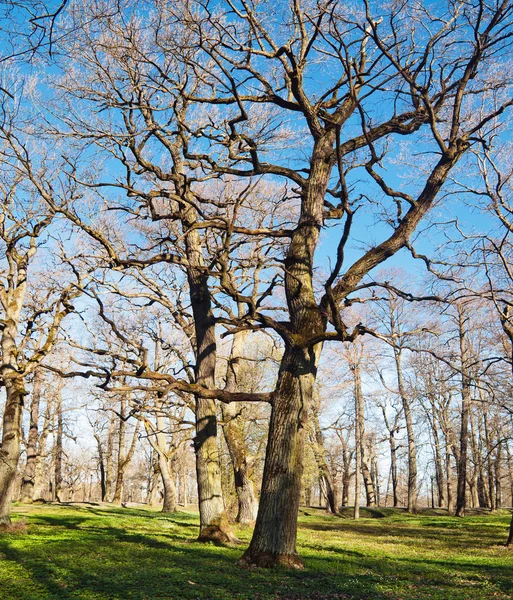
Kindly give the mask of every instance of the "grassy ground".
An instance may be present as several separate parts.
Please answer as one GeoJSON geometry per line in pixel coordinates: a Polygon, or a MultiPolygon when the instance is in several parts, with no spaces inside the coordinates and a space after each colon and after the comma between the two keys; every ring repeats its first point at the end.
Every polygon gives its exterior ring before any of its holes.
{"type": "MultiPolygon", "coordinates": [[[[198,518],[195,513],[181,512],[166,516],[146,510],[104,508],[91,505],[64,506],[46,505],[42,506],[17,506],[14,511],[15,520],[26,519],[26,530],[0,534],[0,600],[94,599],[145,600],[155,599],[180,600],[214,600],[251,599],[259,600],[364,598],[373,599],[513,599],[513,553],[504,547],[510,517],[508,513],[470,517],[463,519],[433,514],[412,517],[387,509],[356,522],[349,518],[327,516],[320,511],[308,510],[300,517],[299,549],[306,562],[306,570],[297,572],[240,569],[235,563],[244,547],[219,547],[196,543],[198,518]]],[[[246,545],[252,532],[241,528],[237,533],[246,545]]]]}

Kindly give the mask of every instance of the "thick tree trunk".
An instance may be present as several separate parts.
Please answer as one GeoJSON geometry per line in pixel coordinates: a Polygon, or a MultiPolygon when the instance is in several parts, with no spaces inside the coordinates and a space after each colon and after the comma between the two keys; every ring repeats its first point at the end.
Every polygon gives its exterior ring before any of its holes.
{"type": "Polygon", "coordinates": [[[196,398],[196,436],[194,442],[196,457],[196,467],[198,490],[198,496],[200,516],[200,528],[199,541],[212,541],[224,543],[232,541],[224,506],[222,491],[218,441],[217,436],[217,422],[215,401],[206,399],[196,398]]]}
{"type": "MultiPolygon", "coordinates": [[[[217,406],[215,401],[197,396],[195,400],[196,435],[194,440],[200,521],[199,541],[229,542],[234,540],[228,524],[222,493],[221,470],[218,440],[217,406]]],[[[194,203],[183,206],[182,216],[187,258],[190,265],[187,272],[191,305],[194,318],[195,373],[196,383],[208,389],[215,389],[215,371],[217,356],[215,325],[208,278],[204,265],[201,240],[195,225],[197,218],[195,211],[191,207],[194,203]]],[[[177,156],[177,164],[181,159],[177,156]]]]}
{"type": "Polygon", "coordinates": [[[10,523],[10,511],[12,499],[13,486],[17,470],[21,450],[22,428],[22,415],[24,398],[27,393],[23,386],[22,381],[10,378],[5,381],[6,400],[3,419],[2,438],[0,449],[0,525],[10,523]]]}
{"type": "Polygon", "coordinates": [[[313,278],[314,255],[323,221],[324,199],[333,163],[333,152],[336,136],[336,128],[330,128],[328,132],[316,139],[312,155],[308,183],[303,186],[301,201],[301,215],[297,226],[293,232],[284,263],[286,299],[290,317],[289,335],[282,359],[273,399],[259,510],[252,540],[242,559],[245,563],[263,566],[286,565],[300,568],[303,564],[296,552],[297,518],[301,488],[302,464],[307,422],[309,418],[318,361],[322,348],[321,344],[306,346],[298,342],[307,341],[324,332],[326,328],[325,318],[314,293],[313,278]]]}
{"type": "Polygon", "coordinates": [[[283,356],[272,408],[260,503],[254,534],[249,547],[241,558],[243,563],[264,567],[279,565],[301,568],[303,563],[296,552],[297,522],[303,467],[302,462],[309,406],[312,397],[316,371],[316,356],[313,350],[287,347],[283,356]]]}
{"type": "Polygon", "coordinates": [[[30,409],[30,421],[28,438],[27,443],[27,458],[22,483],[20,497],[22,502],[31,502],[34,498],[34,492],[36,472],[38,459],[39,417],[39,410],[41,397],[42,381],[42,374],[39,369],[34,372],[33,386],[30,409]]]}

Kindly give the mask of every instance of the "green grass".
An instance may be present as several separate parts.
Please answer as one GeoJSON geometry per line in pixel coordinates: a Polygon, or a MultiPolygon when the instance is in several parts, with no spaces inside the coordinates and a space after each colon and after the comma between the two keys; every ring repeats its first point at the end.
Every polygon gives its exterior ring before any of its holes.
{"type": "Polygon", "coordinates": [[[221,547],[196,543],[198,519],[195,513],[181,512],[166,516],[146,510],[103,508],[90,505],[64,506],[15,506],[14,520],[26,519],[27,531],[0,534],[0,600],[92,599],[125,600],[166,599],[170,600],[295,599],[361,598],[376,599],[513,599],[513,553],[504,547],[510,517],[509,513],[477,516],[461,519],[429,514],[413,517],[392,510],[368,513],[358,523],[345,516],[331,517],[314,510],[301,511],[298,548],[306,563],[305,571],[243,569],[235,565],[251,535],[251,530],[240,529],[236,532],[245,544],[238,547],[221,547]]]}

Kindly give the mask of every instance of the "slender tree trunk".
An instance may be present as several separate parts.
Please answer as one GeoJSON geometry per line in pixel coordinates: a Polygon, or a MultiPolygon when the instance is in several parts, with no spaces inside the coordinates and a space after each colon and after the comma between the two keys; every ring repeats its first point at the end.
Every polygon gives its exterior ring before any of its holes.
{"type": "Polygon", "coordinates": [[[350,482],[351,475],[350,468],[351,470],[350,460],[346,461],[350,464],[345,464],[347,463],[344,459],[344,463],[342,475],[342,489],[341,506],[344,507],[348,506],[349,502],[349,498],[350,482]]]}
{"type": "Polygon", "coordinates": [[[456,516],[462,517],[465,516],[466,502],[466,489],[467,479],[468,457],[469,415],[471,408],[471,380],[468,371],[468,350],[466,336],[465,314],[462,307],[458,305],[458,318],[461,366],[462,386],[461,390],[462,396],[459,458],[457,470],[458,479],[457,484],[456,516]]]}
{"type": "Polygon", "coordinates": [[[356,416],[356,420],[358,427],[358,443],[360,451],[360,471],[363,479],[366,495],[366,506],[376,506],[376,492],[373,479],[370,471],[368,461],[372,458],[367,456],[366,446],[365,425],[365,413],[364,400],[361,388],[361,376],[359,364],[355,364],[353,369],[355,381],[355,396],[357,404],[356,416]]]}
{"type": "Polygon", "coordinates": [[[509,533],[508,539],[506,543],[506,546],[510,547],[513,546],[513,513],[510,524],[509,533]]]}
{"type": "Polygon", "coordinates": [[[363,419],[363,397],[361,389],[361,381],[358,362],[351,366],[354,374],[355,415],[355,485],[354,514],[354,519],[358,520],[360,516],[360,485],[362,465],[362,432],[361,427],[363,419]]]}
{"type": "MultiPolygon", "coordinates": [[[[234,472],[235,489],[238,502],[238,510],[236,518],[236,522],[243,524],[252,524],[256,518],[258,507],[253,481],[250,475],[249,464],[247,458],[247,450],[245,440],[245,428],[244,417],[246,410],[242,404],[238,403],[222,404],[223,433],[230,456],[234,472]]],[[[243,357],[244,345],[247,338],[247,332],[242,331],[234,334],[227,369],[225,389],[231,392],[236,392],[239,384],[240,363],[243,357]]]]}
{"type": "Polygon", "coordinates": [[[454,510],[454,504],[453,485],[452,480],[451,457],[451,449],[450,444],[448,440],[446,440],[446,453],[445,457],[446,471],[447,497],[447,505],[448,513],[452,514],[454,510]]]}
{"type": "Polygon", "coordinates": [[[118,435],[118,457],[114,496],[112,502],[119,505],[122,501],[124,488],[124,476],[127,468],[132,460],[135,450],[138,437],[140,423],[137,422],[128,452],[125,455],[126,433],[126,400],[123,396],[120,403],[120,413],[118,435]]]}
{"type": "Polygon", "coordinates": [[[445,502],[445,491],[442,456],[440,438],[436,421],[434,417],[432,431],[434,443],[435,473],[435,477],[437,489],[437,504],[439,508],[443,507],[445,502]]]}
{"type": "Polygon", "coordinates": [[[320,426],[318,413],[319,407],[317,402],[317,405],[312,412],[312,430],[311,434],[313,451],[319,473],[320,483],[325,494],[327,503],[328,510],[333,514],[337,512],[331,472],[328,464],[326,451],[324,443],[324,438],[320,426]]]}
{"type": "Polygon", "coordinates": [[[408,447],[408,476],[407,499],[407,512],[412,513],[417,513],[417,459],[415,439],[415,433],[413,423],[413,418],[410,401],[405,391],[404,386],[402,368],[402,354],[400,348],[394,348],[398,386],[399,393],[402,403],[406,426],[408,447]]]}
{"type": "Polygon", "coordinates": [[[152,445],[151,450],[151,460],[150,471],[148,479],[148,492],[146,502],[151,506],[155,505],[157,501],[158,482],[161,478],[161,474],[159,464],[159,455],[152,445]]]}
{"type": "Polygon", "coordinates": [[[114,415],[111,415],[109,423],[107,438],[106,474],[106,484],[105,497],[107,502],[112,502],[111,496],[112,492],[113,476],[113,461],[116,424],[114,415]]]}
{"type": "Polygon", "coordinates": [[[496,498],[495,507],[496,509],[500,509],[502,505],[502,477],[501,472],[502,450],[502,442],[498,442],[496,450],[496,458],[494,462],[495,490],[496,490],[495,497],[496,498]]]}
{"type": "Polygon", "coordinates": [[[34,374],[33,385],[30,409],[30,421],[28,438],[27,443],[27,458],[22,482],[21,493],[21,502],[32,502],[34,495],[35,478],[38,459],[39,410],[40,406],[42,383],[42,373],[38,368],[34,374]]]}
{"type": "MultiPolygon", "coordinates": [[[[158,413],[156,419],[156,424],[154,427],[147,419],[144,422],[149,442],[158,457],[158,468],[162,481],[164,494],[162,512],[172,513],[176,511],[177,505],[177,496],[174,472],[171,467],[167,441],[165,430],[165,415],[162,413],[158,413]]],[[[162,406],[158,405],[157,410],[162,410],[162,406]]]]}
{"type": "Polygon", "coordinates": [[[47,441],[50,431],[53,419],[54,401],[51,395],[47,395],[45,412],[42,430],[38,441],[38,445],[35,474],[34,479],[34,485],[33,498],[36,499],[40,498],[42,491],[44,467],[45,467],[43,459],[46,452],[47,441]]]}
{"type": "Polygon", "coordinates": [[[105,460],[102,443],[100,435],[97,432],[94,436],[97,443],[98,455],[98,464],[100,472],[100,493],[101,501],[105,503],[107,489],[106,484],[106,479],[105,460]]]}
{"type": "Polygon", "coordinates": [[[117,447],[118,451],[114,495],[113,493],[112,503],[119,505],[121,504],[123,491],[124,466],[125,450],[126,426],[126,401],[123,397],[120,402],[120,414],[119,418],[117,447]]]}
{"type": "Polygon", "coordinates": [[[186,459],[184,456],[184,463],[182,473],[183,496],[182,498],[183,502],[183,506],[186,508],[188,505],[188,500],[187,477],[187,470],[186,459]]]}
{"type": "Polygon", "coordinates": [[[56,390],[55,417],[57,421],[56,426],[56,433],[54,449],[54,499],[61,503],[62,500],[62,484],[63,478],[62,471],[63,449],[63,422],[62,399],[62,380],[59,380],[56,390]]]}

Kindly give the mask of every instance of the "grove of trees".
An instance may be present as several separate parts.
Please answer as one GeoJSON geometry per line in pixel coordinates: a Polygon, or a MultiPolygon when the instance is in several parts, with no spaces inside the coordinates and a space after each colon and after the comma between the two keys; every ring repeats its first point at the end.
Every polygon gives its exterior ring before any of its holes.
{"type": "Polygon", "coordinates": [[[358,519],[362,500],[368,507],[441,508],[462,517],[471,509],[495,510],[513,504],[513,221],[511,145],[513,3],[507,0],[441,0],[433,3],[318,0],[201,0],[95,1],[69,0],[63,3],[1,3],[5,50],[0,59],[0,388],[3,417],[0,457],[0,522],[9,523],[12,500],[162,503],[163,512],[196,503],[200,511],[199,541],[233,542],[232,521],[254,525],[253,537],[240,562],[245,565],[302,567],[296,544],[299,505],[321,505],[334,514],[351,505],[358,519]]]}

